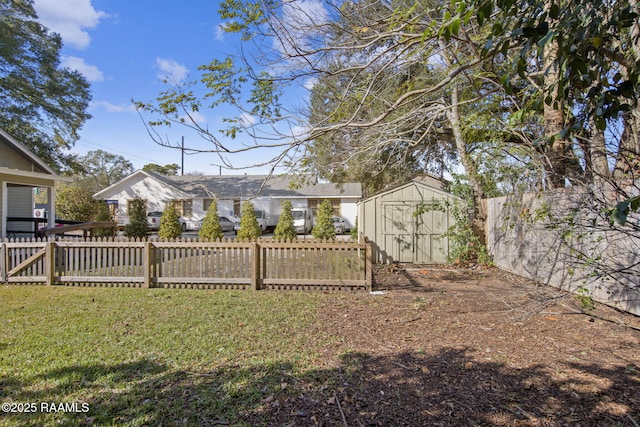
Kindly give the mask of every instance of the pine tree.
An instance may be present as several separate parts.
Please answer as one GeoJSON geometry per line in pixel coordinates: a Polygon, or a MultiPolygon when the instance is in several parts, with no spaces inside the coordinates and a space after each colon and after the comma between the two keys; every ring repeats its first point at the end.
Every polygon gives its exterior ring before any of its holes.
{"type": "Polygon", "coordinates": [[[331,220],[331,216],[333,215],[333,208],[329,199],[324,199],[320,206],[319,212],[316,223],[312,231],[313,236],[318,239],[322,239],[326,240],[335,238],[335,228],[331,220]]]}
{"type": "Polygon", "coordinates": [[[132,200],[130,206],[130,211],[128,212],[129,222],[124,229],[124,236],[131,238],[145,238],[149,236],[150,232],[146,212],[144,200],[137,198],[132,200]]]}
{"type": "Polygon", "coordinates": [[[358,238],[358,219],[356,216],[355,225],[355,226],[351,228],[350,233],[350,237],[355,240],[359,239],[358,238]]]}
{"type": "Polygon", "coordinates": [[[180,237],[182,235],[182,231],[178,215],[176,214],[173,202],[166,203],[166,205],[161,217],[160,222],[160,226],[158,232],[158,237],[165,239],[172,239],[180,237]]]}
{"type": "Polygon", "coordinates": [[[240,227],[236,236],[240,239],[247,239],[251,240],[259,237],[262,233],[261,229],[256,217],[254,210],[254,206],[252,202],[248,201],[243,203],[241,211],[240,227]]]}
{"type": "MultiPolygon", "coordinates": [[[[94,219],[97,222],[104,222],[113,221],[111,213],[108,206],[104,200],[97,200],[96,203],[96,208],[97,212],[94,219]]],[[[113,228],[97,228],[93,230],[93,236],[98,237],[113,236],[113,228]]]]}
{"type": "Polygon", "coordinates": [[[208,209],[205,217],[203,221],[202,226],[198,234],[199,238],[209,240],[215,240],[222,239],[224,236],[220,223],[217,203],[214,199],[210,205],[208,209]]]}
{"type": "Polygon", "coordinates": [[[291,211],[292,207],[291,201],[287,200],[283,200],[281,203],[281,215],[278,222],[274,232],[274,237],[278,239],[293,240],[297,236],[291,211]]]}

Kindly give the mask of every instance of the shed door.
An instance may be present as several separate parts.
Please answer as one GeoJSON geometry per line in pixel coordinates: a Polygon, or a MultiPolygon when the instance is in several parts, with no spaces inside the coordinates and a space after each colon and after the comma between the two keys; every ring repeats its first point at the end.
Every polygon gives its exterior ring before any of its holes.
{"type": "Polygon", "coordinates": [[[417,202],[392,202],[382,204],[382,231],[384,242],[384,250],[389,258],[395,262],[422,263],[445,263],[448,246],[447,239],[441,237],[448,226],[446,213],[438,211],[430,211],[416,217],[412,214],[417,210],[417,202]]]}
{"type": "Polygon", "coordinates": [[[414,254],[415,248],[413,235],[415,219],[412,214],[415,209],[415,204],[412,210],[412,204],[402,203],[382,203],[382,233],[384,241],[384,249],[387,253],[386,256],[395,262],[414,262],[414,254]]]}

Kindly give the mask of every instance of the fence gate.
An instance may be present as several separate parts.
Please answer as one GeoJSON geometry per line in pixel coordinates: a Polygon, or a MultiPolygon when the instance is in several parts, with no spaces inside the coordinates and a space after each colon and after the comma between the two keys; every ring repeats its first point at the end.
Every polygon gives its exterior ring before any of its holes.
{"type": "Polygon", "coordinates": [[[8,283],[15,282],[42,282],[46,280],[45,258],[46,250],[44,242],[31,242],[27,243],[7,243],[3,245],[3,251],[1,252],[0,271],[3,281],[8,283]]]}

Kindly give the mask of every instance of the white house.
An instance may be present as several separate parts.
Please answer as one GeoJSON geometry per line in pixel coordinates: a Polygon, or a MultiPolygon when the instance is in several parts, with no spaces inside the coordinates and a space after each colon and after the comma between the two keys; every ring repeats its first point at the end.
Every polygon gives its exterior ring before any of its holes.
{"type": "Polygon", "coordinates": [[[295,178],[282,176],[246,175],[202,175],[168,176],[139,170],[95,194],[93,198],[106,200],[116,217],[120,220],[127,217],[131,201],[136,198],[145,199],[147,212],[163,211],[168,202],[173,202],[178,214],[187,220],[188,225],[192,226],[204,217],[211,203],[215,199],[218,207],[219,215],[231,218],[240,216],[242,202],[251,200],[256,210],[263,210],[270,218],[269,226],[275,226],[281,211],[280,204],[282,200],[290,200],[293,207],[304,207],[312,209],[316,213],[323,200],[328,199],[332,202],[334,214],[342,216],[350,227],[356,226],[357,204],[362,197],[361,185],[357,183],[346,183],[342,185],[327,183],[320,183],[292,186],[295,178]]]}

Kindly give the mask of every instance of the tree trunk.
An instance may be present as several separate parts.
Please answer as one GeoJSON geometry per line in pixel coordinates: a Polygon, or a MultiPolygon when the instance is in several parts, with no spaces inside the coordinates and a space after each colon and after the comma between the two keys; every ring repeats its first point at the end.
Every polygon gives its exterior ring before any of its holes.
{"type": "Polygon", "coordinates": [[[588,155],[590,160],[588,164],[589,165],[587,171],[590,175],[590,182],[597,183],[607,182],[611,177],[607,156],[605,137],[604,132],[597,129],[593,123],[589,126],[594,130],[589,143],[588,152],[585,152],[585,156],[588,155]]]}
{"type": "Polygon", "coordinates": [[[548,181],[551,188],[558,188],[565,187],[567,174],[568,153],[571,151],[569,142],[563,139],[558,136],[565,127],[565,115],[560,103],[556,101],[559,94],[558,89],[558,75],[555,60],[557,53],[557,45],[554,40],[546,46],[544,52],[544,87],[554,87],[551,98],[553,99],[551,105],[544,103],[544,116],[545,136],[550,143],[545,152],[548,164],[547,165],[549,172],[548,181]]]}
{"type": "MultiPolygon", "coordinates": [[[[623,114],[623,131],[620,140],[614,172],[614,178],[637,178],[640,174],[640,139],[639,135],[640,125],[640,106],[637,105],[629,111],[623,114]]],[[[630,31],[630,38],[633,42],[631,52],[633,64],[640,59],[640,23],[636,20],[630,31]]],[[[626,69],[622,68],[621,72],[625,78],[628,78],[628,73],[626,69]]],[[[636,4],[633,11],[638,12],[638,8],[636,4]]]]}
{"type": "Polygon", "coordinates": [[[486,227],[486,214],[481,202],[484,197],[484,191],[482,187],[477,168],[475,163],[468,152],[466,144],[462,133],[459,112],[459,92],[457,84],[452,84],[451,105],[447,110],[447,117],[451,125],[457,150],[473,191],[473,215],[472,224],[475,235],[479,237],[481,244],[486,245],[485,229],[486,227]]]}

